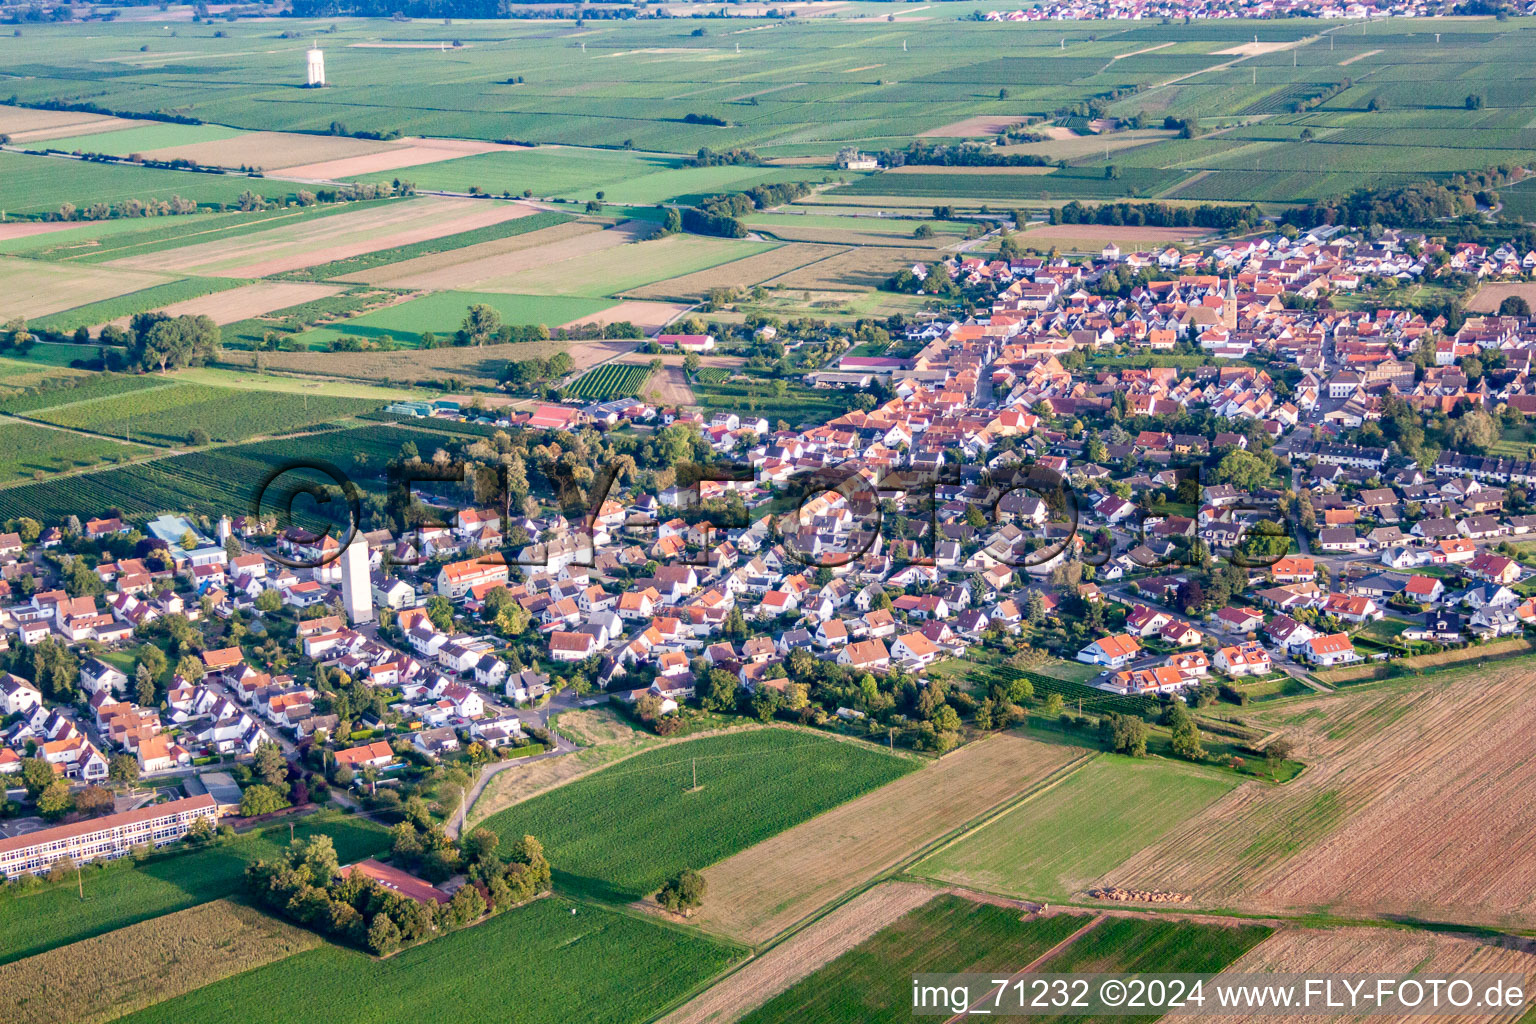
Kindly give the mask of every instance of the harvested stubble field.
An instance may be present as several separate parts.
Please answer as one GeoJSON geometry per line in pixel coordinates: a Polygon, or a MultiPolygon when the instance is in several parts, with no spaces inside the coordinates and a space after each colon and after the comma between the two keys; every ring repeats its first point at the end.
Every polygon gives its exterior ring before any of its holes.
{"type": "Polygon", "coordinates": [[[770,243],[679,234],[653,240],[637,242],[635,246],[612,247],[541,265],[518,273],[486,280],[480,287],[485,290],[530,294],[600,296],[622,293],[660,281],[705,270],[765,252],[770,248],[770,243]]]}
{"type": "Polygon", "coordinates": [[[73,132],[85,132],[85,125],[98,126],[104,131],[127,127],[138,123],[87,112],[46,110],[4,105],[0,107],[0,132],[19,142],[31,139],[49,137],[50,133],[60,138],[73,132]]]}
{"type": "Polygon", "coordinates": [[[689,306],[680,303],[631,300],[621,302],[597,313],[585,316],[561,325],[561,327],[602,326],[623,322],[630,323],[648,332],[659,330],[688,310],[689,306]]]}
{"type": "MultiPolygon", "coordinates": [[[[340,286],[299,282],[270,282],[262,281],[225,291],[186,300],[161,307],[158,311],[173,317],[207,315],[221,326],[336,294],[344,289],[340,286]]],[[[131,317],[125,317],[113,322],[125,328],[131,317]]]]}
{"type": "Polygon", "coordinates": [[[776,288],[833,291],[862,290],[877,287],[897,271],[918,262],[928,263],[936,259],[933,249],[912,247],[896,248],[859,247],[816,262],[762,282],[776,288]]]}
{"type": "Polygon", "coordinates": [[[406,260],[381,267],[344,275],[339,280],[397,288],[435,290],[474,286],[481,281],[542,265],[553,253],[555,258],[567,258],[562,253],[577,255],[591,248],[603,248],[639,238],[638,224],[634,235],[602,230],[602,225],[586,221],[573,221],[527,233],[406,260]],[[588,239],[581,245],[569,244],[579,238],[588,239]]]}
{"type": "Polygon", "coordinates": [[[663,405],[676,406],[694,405],[697,400],[685,372],[678,366],[665,366],[659,374],[653,376],[645,392],[646,396],[654,396],[655,400],[663,405]]]}
{"type": "Polygon", "coordinates": [[[818,244],[793,243],[780,246],[772,250],[693,273],[675,277],[631,290],[628,294],[638,298],[674,298],[687,299],[703,297],[713,288],[749,288],[830,257],[851,251],[845,246],[830,246],[818,244]]]}
{"type": "Polygon", "coordinates": [[[350,156],[332,156],[320,155],[312,162],[282,167],[284,176],[306,179],[333,181],[388,172],[453,159],[470,154],[511,150],[518,148],[478,140],[408,137],[374,145],[380,148],[350,156]]]}
{"type": "Polygon", "coordinates": [[[11,1024],[56,1024],[61,1021],[89,1024],[111,1020],[211,983],[322,945],[320,936],[239,903],[219,900],[132,925],[0,967],[0,989],[11,1024]]]}
{"type": "Polygon", "coordinates": [[[1262,912],[1323,910],[1361,916],[1402,915],[1505,927],[1529,927],[1536,918],[1536,858],[1528,853],[1536,804],[1536,695],[1529,668],[1446,673],[1324,697],[1253,715],[1254,724],[1283,731],[1297,741],[1308,771],[1285,787],[1246,782],[1107,874],[1104,883],[1190,893],[1198,903],[1262,912]]]}
{"type": "Polygon", "coordinates": [[[261,277],[315,266],[376,251],[476,229],[537,212],[525,204],[427,197],[366,208],[298,225],[287,225],[219,240],[113,261],[113,265],[149,270],[179,270],[242,277],[261,277]]]}
{"type": "Polygon", "coordinates": [[[159,160],[187,159],[204,166],[238,167],[242,166],[284,171],[285,175],[296,177],[310,177],[286,171],[289,167],[321,161],[363,156],[390,150],[390,143],[339,136],[276,132],[244,132],[228,138],[173,145],[143,153],[147,158],[159,160]]]}
{"type": "MultiPolygon", "coordinates": [[[[1230,964],[1228,973],[1284,972],[1298,973],[1415,974],[1437,975],[1484,972],[1521,972],[1529,976],[1536,967],[1536,948],[1529,939],[1510,937],[1486,938],[1425,931],[1370,927],[1325,929],[1283,928],[1230,964]]],[[[1296,1024],[1361,1024],[1380,1017],[1364,1015],[1312,1014],[1288,1014],[1285,1019],[1296,1024]]],[[[1464,1014],[1444,1019],[1469,1024],[1510,1020],[1510,1014],[1464,1014]]],[[[1223,1021],[1244,1024],[1275,1020],[1273,1014],[1223,1014],[1223,1021]]],[[[1209,1018],[1174,1011],[1161,1019],[1166,1024],[1192,1024],[1209,1018]]]]}
{"type": "Polygon", "coordinates": [[[729,1024],[869,938],[938,895],[938,891],[920,884],[905,882],[888,882],[865,892],[735,972],[663,1019],[662,1024],[729,1024]]]}
{"type": "Polygon", "coordinates": [[[750,944],[762,943],[865,880],[887,870],[959,827],[1028,790],[1075,761],[1091,755],[1081,748],[1041,743],[1009,732],[970,744],[932,764],[720,862],[704,871],[711,897],[694,918],[703,927],[750,944]]]}
{"type": "MultiPolygon", "coordinates": [[[[573,343],[550,341],[476,347],[456,347],[385,352],[262,352],[263,365],[272,371],[367,382],[413,383],[453,378],[492,385],[499,384],[508,362],[540,357],[545,359],[560,351],[568,351],[579,370],[634,350],[639,342],[614,340],[573,343]]],[[[244,351],[223,351],[221,364],[240,369],[254,369],[257,353],[244,351]]]]}
{"type": "Polygon", "coordinates": [[[1484,284],[1467,304],[1468,311],[1480,313],[1495,313],[1505,298],[1515,296],[1525,300],[1528,305],[1536,306],[1536,282],[1505,283],[1484,284]]]}
{"type": "Polygon", "coordinates": [[[913,771],[918,762],[863,743],[841,741],[799,729],[769,728],[726,733],[648,751],[552,792],[520,804],[487,820],[484,826],[504,836],[540,835],[562,884],[612,899],[637,899],[648,895],[680,869],[714,863],[913,771]],[[695,767],[699,790],[692,789],[695,767]]]}
{"type": "Polygon", "coordinates": [[[0,277],[6,284],[0,291],[0,323],[15,317],[30,319],[167,283],[175,279],[169,275],[116,268],[67,266],[40,261],[6,257],[0,259],[0,277]]]}

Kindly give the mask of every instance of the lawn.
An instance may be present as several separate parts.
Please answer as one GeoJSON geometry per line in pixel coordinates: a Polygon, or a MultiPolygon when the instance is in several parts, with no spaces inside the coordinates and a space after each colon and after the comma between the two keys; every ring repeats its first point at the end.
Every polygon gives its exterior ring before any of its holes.
{"type": "Polygon", "coordinates": [[[1094,759],[1060,784],[1027,801],[920,863],[914,871],[927,876],[1013,895],[1063,899],[1082,889],[1230,790],[1238,781],[1171,762],[1106,755],[1094,759]]]}
{"type": "Polygon", "coordinates": [[[996,972],[999,977],[1021,969],[1088,922],[1090,917],[1066,914],[1021,920],[1019,910],[972,902],[944,893],[848,951],[747,1015],[741,1024],[905,1024],[913,1019],[911,976],[918,973],[996,972]]]}
{"type": "MultiPolygon", "coordinates": [[[[279,827],[260,835],[246,835],[230,842],[190,852],[161,855],[138,867],[118,864],[103,869],[86,868],[83,874],[85,901],[81,903],[74,880],[19,894],[0,894],[0,933],[7,938],[0,950],[0,964],[239,892],[245,866],[256,859],[273,856],[288,843],[288,828],[279,827]]],[[[333,837],[341,863],[348,863],[387,849],[390,841],[384,828],[356,818],[298,824],[293,833],[300,838],[320,833],[333,837]]]]}
{"type": "Polygon", "coordinates": [[[432,1021],[447,1024],[504,1024],[508,1021],[553,1021],[578,1018],[586,1024],[625,1024],[647,1020],[741,956],[740,949],[631,914],[553,898],[502,913],[475,927],[454,932],[380,962],[350,950],[329,945],[220,981],[120,1020],[134,1024],[185,1024],[292,1024],[298,1004],[307,1024],[377,1024],[384,1021],[432,1021]]]}
{"type": "Polygon", "coordinates": [[[163,387],[86,400],[30,413],[30,418],[58,425],[110,435],[174,445],[186,444],[193,430],[202,430],[214,441],[235,441],[265,434],[287,434],[341,417],[379,409],[383,399],[359,399],[231,389],[171,380],[163,387]]]}
{"type": "Polygon", "coordinates": [[[615,304],[612,300],[571,296],[529,295],[448,291],[434,293],[349,320],[305,332],[299,338],[311,348],[322,348],[336,338],[350,335],[373,341],[388,337],[401,344],[417,346],[423,333],[432,333],[448,342],[462,324],[470,305],[485,304],[495,309],[505,323],[513,325],[542,324],[551,328],[594,314],[615,304]]]}
{"type": "Polygon", "coordinates": [[[146,454],[150,449],[4,419],[0,421],[0,483],[96,464],[113,456],[146,454]]]}
{"type": "Polygon", "coordinates": [[[800,731],[774,728],[715,736],[648,751],[495,815],[484,824],[505,838],[533,834],[544,840],[560,886],[625,901],[645,896],[683,868],[700,869],[917,768],[918,762],[864,745],[831,739],[800,731]],[[699,789],[693,790],[695,768],[699,789]]]}

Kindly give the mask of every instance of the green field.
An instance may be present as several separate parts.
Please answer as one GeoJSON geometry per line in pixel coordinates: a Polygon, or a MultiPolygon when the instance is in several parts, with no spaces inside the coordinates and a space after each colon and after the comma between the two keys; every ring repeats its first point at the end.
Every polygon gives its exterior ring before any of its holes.
{"type": "MultiPolygon", "coordinates": [[[[1040,973],[1217,973],[1273,933],[1273,928],[1261,925],[1223,925],[1191,922],[1109,917],[1037,968],[1040,973]]],[[[1075,1024],[1129,1022],[1150,1024],[1162,1015],[1154,1013],[1142,1015],[1061,1015],[1051,1019],[1075,1024]]]]}
{"type": "Polygon", "coordinates": [[[248,284],[250,280],[234,278],[190,277],[158,285],[40,317],[31,322],[32,328],[71,332],[80,327],[93,327],[139,313],[155,310],[176,303],[248,284]]]}
{"type": "Polygon", "coordinates": [[[146,168],[4,152],[0,154],[0,208],[14,214],[36,214],[55,211],[68,202],[81,209],[98,202],[110,204],[130,199],[167,199],[177,196],[202,204],[234,203],[247,189],[270,199],[286,200],[298,187],[286,183],[248,177],[146,168]]]}
{"type": "Polygon", "coordinates": [[[91,465],[117,457],[145,454],[149,449],[0,418],[0,483],[91,465]]]}
{"type": "Polygon", "coordinates": [[[626,1024],[644,1021],[739,957],[740,949],[630,914],[551,898],[505,912],[475,927],[451,933],[382,961],[329,945],[215,983],[119,1020],[136,1024],[203,1022],[207,1024],[292,1024],[299,1004],[305,1024],[379,1024],[386,1021],[435,1021],[447,1024],[504,1024],[508,1021],[553,1021],[577,1017],[588,1024],[626,1024]]]}
{"type": "Polygon", "coordinates": [[[913,1020],[911,976],[916,973],[1000,972],[998,977],[1021,969],[1086,924],[1090,917],[1066,914],[1021,920],[1018,911],[942,894],[824,966],[743,1018],[741,1024],[897,1024],[913,1020]]]}
{"type": "Polygon", "coordinates": [[[548,147],[527,150],[479,154],[396,172],[363,176],[356,180],[386,182],[404,174],[420,188],[463,192],[479,189],[497,196],[507,192],[517,197],[530,190],[534,196],[586,201],[601,191],[609,203],[653,204],[701,195],[742,190],[763,183],[849,179],[861,176],[825,166],[784,168],[737,165],[691,168],[683,166],[680,158],[659,154],[607,150],[548,147]]]}
{"type": "Polygon", "coordinates": [[[535,833],[545,842],[558,884],[624,901],[644,896],[685,867],[700,869],[915,769],[919,763],[866,746],[784,729],[763,729],[711,737],[649,751],[492,816],[484,824],[505,838],[535,833]],[[690,791],[696,765],[699,790],[690,791]]]}
{"type": "Polygon", "coordinates": [[[507,325],[543,324],[551,328],[594,314],[615,304],[613,300],[572,296],[526,295],[448,291],[434,293],[355,318],[305,332],[299,339],[311,348],[322,348],[337,337],[354,336],[375,342],[386,337],[397,343],[412,346],[419,345],[422,333],[432,332],[441,340],[449,341],[462,324],[469,305],[485,304],[496,310],[507,325]]]}
{"type": "Polygon", "coordinates": [[[184,125],[168,123],[152,123],[113,131],[24,143],[24,148],[36,151],[48,149],[70,153],[74,152],[95,153],[124,157],[134,154],[145,154],[153,150],[186,146],[238,137],[242,132],[214,125],[184,125]]]}
{"type": "Polygon", "coordinates": [[[1179,182],[1183,173],[1152,168],[1125,168],[1114,178],[1106,177],[1104,165],[1096,167],[1075,167],[1053,171],[1047,174],[972,174],[944,173],[941,168],[930,173],[876,174],[831,191],[830,195],[911,197],[993,201],[1005,204],[1011,201],[1078,198],[1105,199],[1153,196],[1179,182]]]}
{"type": "Polygon", "coordinates": [[[578,397],[595,402],[620,397],[632,397],[640,394],[651,374],[650,366],[630,364],[607,364],[591,371],[573,383],[568,389],[578,397]]]}
{"type": "Polygon", "coordinates": [[[64,404],[124,394],[164,386],[166,381],[158,376],[98,373],[50,381],[46,387],[0,400],[0,413],[23,414],[64,404]]]}
{"type": "MultiPolygon", "coordinates": [[[[46,522],[59,521],[70,515],[97,515],[114,508],[131,517],[142,518],[165,512],[211,516],[249,514],[258,484],[274,470],[298,459],[321,460],[357,478],[356,458],[363,457],[371,473],[377,474],[408,440],[425,449],[446,443],[446,434],[425,430],[373,425],[284,440],[272,440],[203,450],[59,480],[0,489],[0,520],[28,515],[46,522]]],[[[368,486],[370,477],[355,480],[361,486],[368,486]]],[[[314,482],[329,483],[318,476],[314,482]]]]}
{"type": "MultiPolygon", "coordinates": [[[[7,962],[238,892],[242,888],[244,866],[258,858],[274,856],[288,841],[288,828],[282,827],[260,835],[252,835],[191,852],[160,856],[138,867],[119,865],[100,870],[88,868],[83,873],[85,900],[81,902],[74,882],[19,894],[0,894],[0,932],[7,939],[0,947],[0,962],[7,962]]],[[[318,823],[300,823],[294,830],[296,837],[324,834],[333,838],[341,863],[349,863],[389,848],[388,833],[381,827],[359,819],[339,819],[318,823]]]]}
{"type": "Polygon", "coordinates": [[[693,388],[697,402],[707,410],[727,410],[739,413],[743,411],[764,415],[774,427],[778,418],[783,418],[794,426],[814,420],[819,423],[838,416],[847,411],[848,400],[830,391],[813,389],[796,382],[790,382],[784,399],[774,397],[769,382],[753,383],[710,383],[700,380],[693,388]]]}
{"type": "Polygon", "coordinates": [[[1230,790],[1237,781],[1170,762],[1105,755],[1092,760],[1060,784],[1027,801],[920,863],[915,869],[918,874],[1012,895],[1059,899],[1071,896],[1230,790]]]}
{"type": "Polygon", "coordinates": [[[176,445],[185,443],[191,431],[203,430],[215,441],[241,440],[259,435],[293,433],[308,426],[379,408],[381,403],[373,400],[249,391],[170,381],[163,387],[86,400],[29,413],[29,418],[91,432],[176,445]]]}

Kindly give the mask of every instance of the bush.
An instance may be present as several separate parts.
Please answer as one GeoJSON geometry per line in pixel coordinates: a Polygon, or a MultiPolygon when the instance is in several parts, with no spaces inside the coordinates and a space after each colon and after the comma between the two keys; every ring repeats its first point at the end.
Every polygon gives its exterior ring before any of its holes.
{"type": "Polygon", "coordinates": [[[706,882],[701,874],[691,869],[685,869],[676,876],[665,883],[655,896],[658,903],[671,912],[687,915],[702,905],[706,890],[706,882]]]}

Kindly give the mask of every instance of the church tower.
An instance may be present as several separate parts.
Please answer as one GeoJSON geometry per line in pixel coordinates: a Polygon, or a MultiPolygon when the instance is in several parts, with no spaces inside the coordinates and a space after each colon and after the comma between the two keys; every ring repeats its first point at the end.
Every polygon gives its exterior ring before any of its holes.
{"type": "Polygon", "coordinates": [[[1221,313],[1222,323],[1230,330],[1235,330],[1238,324],[1238,306],[1235,294],[1234,280],[1230,276],[1226,283],[1226,288],[1222,300],[1221,313]]]}

